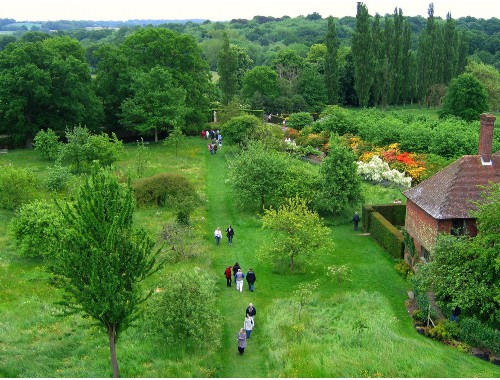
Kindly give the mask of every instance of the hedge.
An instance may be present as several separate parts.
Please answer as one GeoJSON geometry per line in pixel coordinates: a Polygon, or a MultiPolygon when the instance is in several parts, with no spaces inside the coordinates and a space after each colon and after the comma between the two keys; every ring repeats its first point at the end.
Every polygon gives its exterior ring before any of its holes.
{"type": "Polygon", "coordinates": [[[370,232],[372,236],[382,247],[388,251],[388,253],[396,259],[402,259],[404,252],[404,241],[402,233],[378,212],[373,212],[369,214],[371,218],[370,225],[370,232]]]}
{"type": "Polygon", "coordinates": [[[395,226],[404,226],[405,224],[406,208],[406,204],[387,204],[383,205],[372,205],[373,209],[379,213],[387,220],[395,226]]]}

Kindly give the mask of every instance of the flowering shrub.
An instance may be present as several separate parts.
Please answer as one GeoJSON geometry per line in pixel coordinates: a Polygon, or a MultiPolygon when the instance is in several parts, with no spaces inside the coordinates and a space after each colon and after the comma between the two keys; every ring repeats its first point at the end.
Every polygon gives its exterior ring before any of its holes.
{"type": "Polygon", "coordinates": [[[357,161],[358,167],[357,173],[365,179],[365,180],[376,183],[385,183],[390,182],[402,186],[411,187],[412,177],[406,177],[405,174],[395,169],[391,169],[388,163],[383,161],[378,155],[374,155],[369,162],[357,161]]]}
{"type": "Polygon", "coordinates": [[[360,161],[367,162],[371,160],[375,155],[379,156],[382,160],[388,164],[390,168],[402,172],[411,177],[414,183],[418,183],[425,179],[426,170],[426,166],[422,155],[406,152],[401,152],[398,143],[388,145],[388,147],[380,148],[376,148],[372,151],[363,153],[360,157],[360,161]]]}

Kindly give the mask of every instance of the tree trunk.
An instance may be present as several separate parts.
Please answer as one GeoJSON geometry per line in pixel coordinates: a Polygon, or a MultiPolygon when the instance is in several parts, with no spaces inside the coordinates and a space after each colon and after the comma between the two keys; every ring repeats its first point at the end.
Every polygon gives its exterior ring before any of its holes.
{"type": "Polygon", "coordinates": [[[112,324],[108,326],[108,332],[110,351],[111,362],[113,370],[113,377],[118,378],[120,377],[116,355],[116,347],[115,343],[116,333],[115,326],[116,325],[112,324]]]}
{"type": "Polygon", "coordinates": [[[292,254],[291,259],[291,272],[294,272],[294,258],[292,254]]]}
{"type": "Polygon", "coordinates": [[[158,129],[156,126],[154,130],[155,136],[155,142],[158,142],[158,129]]]}

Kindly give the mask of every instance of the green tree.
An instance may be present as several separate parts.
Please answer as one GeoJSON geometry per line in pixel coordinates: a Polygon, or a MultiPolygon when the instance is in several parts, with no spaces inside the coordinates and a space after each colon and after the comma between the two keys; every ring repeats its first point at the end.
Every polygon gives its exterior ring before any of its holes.
{"type": "Polygon", "coordinates": [[[488,94],[488,110],[493,111],[500,109],[500,72],[493,66],[480,63],[471,60],[467,65],[465,71],[471,74],[483,85],[486,90],[488,94]]]}
{"type": "Polygon", "coordinates": [[[471,74],[465,73],[453,79],[448,88],[443,103],[442,109],[438,112],[440,117],[456,116],[470,122],[479,119],[480,114],[488,110],[488,95],[483,85],[471,74]]]}
{"type": "Polygon", "coordinates": [[[37,258],[55,259],[57,251],[57,245],[60,240],[65,227],[63,221],[62,215],[54,204],[37,200],[29,203],[23,204],[13,218],[9,226],[10,230],[16,241],[19,252],[22,256],[37,258]]]}
{"type": "Polygon", "coordinates": [[[382,30],[380,26],[380,16],[377,12],[372,23],[372,40],[373,38],[372,46],[374,61],[374,79],[372,93],[373,102],[376,108],[382,96],[384,83],[384,67],[386,60],[385,52],[384,47],[384,35],[382,30]]]}
{"type": "Polygon", "coordinates": [[[217,67],[217,71],[219,75],[219,85],[222,91],[223,96],[222,100],[223,104],[228,104],[238,92],[238,84],[237,75],[238,65],[236,52],[231,48],[227,34],[228,33],[223,33],[223,45],[218,56],[217,67]]]}
{"type": "Polygon", "coordinates": [[[363,199],[361,187],[361,179],[357,174],[356,158],[352,150],[348,147],[338,138],[334,136],[330,141],[330,150],[327,157],[322,161],[320,169],[321,194],[318,200],[318,206],[320,209],[327,210],[335,214],[346,207],[360,203],[363,199]]]}
{"type": "Polygon", "coordinates": [[[59,151],[61,145],[59,141],[59,137],[57,135],[50,127],[47,131],[41,130],[37,133],[34,139],[34,149],[40,153],[42,157],[48,160],[54,160],[58,157],[59,151]]]}
{"type": "Polygon", "coordinates": [[[358,2],[356,18],[356,24],[352,39],[352,50],[354,62],[354,67],[355,71],[354,75],[355,83],[354,85],[359,102],[360,107],[367,107],[373,82],[373,71],[374,61],[373,52],[371,48],[372,40],[370,27],[368,10],[365,4],[358,2]]]}
{"type": "Polygon", "coordinates": [[[254,108],[261,108],[271,100],[276,99],[279,95],[278,75],[274,70],[267,66],[257,66],[247,72],[243,78],[243,83],[242,94],[245,99],[251,102],[254,108]]]}
{"type": "Polygon", "coordinates": [[[151,69],[148,73],[138,72],[134,77],[132,86],[133,90],[133,96],[125,100],[121,106],[121,123],[131,129],[135,129],[141,133],[148,135],[153,131],[155,142],[158,142],[158,130],[165,130],[175,126],[179,126],[184,122],[187,109],[185,101],[186,97],[186,92],[173,78],[169,70],[157,66],[151,69]]]}
{"type": "Polygon", "coordinates": [[[339,94],[340,90],[339,75],[338,51],[339,43],[334,19],[330,16],[327,20],[327,32],[325,40],[326,50],[327,48],[325,59],[325,69],[324,67],[325,74],[327,95],[329,104],[334,105],[338,104],[339,94]]]}
{"type": "Polygon", "coordinates": [[[285,153],[281,153],[267,149],[261,144],[254,142],[248,146],[248,149],[243,151],[228,163],[229,175],[233,188],[238,195],[238,200],[241,205],[255,205],[256,200],[261,209],[268,205],[273,203],[279,195],[279,190],[282,186],[286,177],[286,173],[289,163],[289,156],[285,153]]]}
{"type": "Polygon", "coordinates": [[[154,333],[158,335],[166,344],[196,349],[200,348],[211,350],[219,348],[221,344],[222,322],[222,317],[217,306],[218,300],[216,293],[215,277],[204,269],[196,267],[186,271],[181,271],[169,273],[159,286],[158,292],[151,300],[152,310],[150,314],[154,333]]]}
{"type": "Polygon", "coordinates": [[[92,173],[79,188],[74,203],[57,204],[64,218],[65,230],[64,238],[60,241],[58,257],[53,269],[56,278],[55,285],[66,290],[62,301],[67,313],[83,313],[95,319],[104,328],[108,335],[113,376],[120,377],[116,355],[116,342],[121,333],[141,314],[138,306],[149,297],[140,287],[140,282],[155,273],[160,267],[157,261],[158,251],[154,250],[155,243],[148,235],[144,229],[133,229],[133,195],[130,186],[121,183],[108,171],[94,166],[92,173]]]}
{"type": "Polygon", "coordinates": [[[91,128],[96,128],[102,119],[102,106],[95,94],[92,87],[89,67],[86,61],[83,49],[79,42],[68,37],[55,37],[33,42],[18,42],[9,44],[0,53],[0,80],[2,84],[0,88],[0,132],[9,133],[19,144],[23,143],[30,144],[33,138],[39,130],[50,128],[56,131],[62,130],[68,125],[73,125],[85,122],[91,128]]]}
{"type": "Polygon", "coordinates": [[[258,258],[265,260],[270,260],[278,266],[284,262],[288,262],[291,272],[293,272],[298,264],[312,264],[319,255],[323,254],[330,253],[333,246],[333,243],[329,237],[329,230],[323,223],[319,217],[319,215],[308,208],[305,200],[296,197],[287,199],[278,209],[266,209],[262,219],[263,223],[262,227],[273,231],[270,243],[265,245],[263,249],[258,252],[258,258]]]}
{"type": "Polygon", "coordinates": [[[178,149],[179,145],[185,138],[185,136],[182,131],[181,127],[178,126],[177,125],[164,141],[164,144],[169,145],[174,145],[175,149],[175,154],[177,158],[178,155],[178,149]]]}
{"type": "Polygon", "coordinates": [[[224,140],[230,143],[237,144],[242,146],[246,146],[249,141],[251,136],[254,134],[255,130],[262,122],[260,119],[255,116],[251,115],[243,115],[241,116],[234,117],[225,123],[221,127],[221,132],[224,137],[224,140]]]}
{"type": "Polygon", "coordinates": [[[307,106],[307,109],[312,112],[320,112],[328,101],[327,92],[324,77],[312,66],[308,65],[301,70],[296,84],[297,93],[301,94],[307,106]]]}

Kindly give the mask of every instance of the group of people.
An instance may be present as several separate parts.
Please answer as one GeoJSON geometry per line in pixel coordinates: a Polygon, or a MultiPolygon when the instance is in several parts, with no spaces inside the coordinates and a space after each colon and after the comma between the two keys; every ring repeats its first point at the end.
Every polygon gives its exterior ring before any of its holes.
{"type": "Polygon", "coordinates": [[[256,279],[256,275],[250,267],[246,275],[242,272],[241,267],[237,261],[233,266],[228,266],[225,270],[224,274],[226,279],[226,286],[231,288],[233,279],[234,277],[235,287],[236,285],[236,290],[242,292],[243,290],[243,282],[246,277],[248,285],[250,291],[253,293],[256,279]]]}
{"type": "MultiPolygon", "coordinates": [[[[226,237],[227,235],[229,245],[232,245],[232,243],[234,235],[234,230],[230,224],[226,230],[226,237]]],[[[222,237],[222,232],[220,228],[218,226],[214,232],[214,236],[216,243],[216,245],[219,245],[222,237]]]]}
{"type": "Polygon", "coordinates": [[[256,310],[252,303],[251,302],[245,311],[245,318],[243,327],[239,331],[237,335],[238,351],[242,356],[247,344],[247,339],[249,339],[254,327],[254,318],[256,314],[256,310]]]}
{"type": "Polygon", "coordinates": [[[212,155],[216,154],[218,149],[222,148],[222,136],[219,129],[216,131],[212,130],[208,131],[202,130],[201,133],[201,138],[204,139],[210,140],[210,141],[207,146],[210,153],[212,155]]]}

